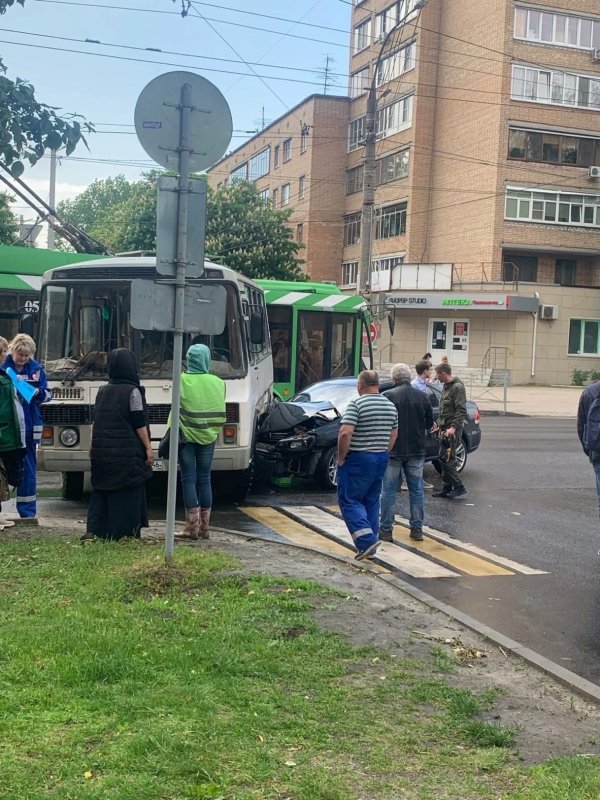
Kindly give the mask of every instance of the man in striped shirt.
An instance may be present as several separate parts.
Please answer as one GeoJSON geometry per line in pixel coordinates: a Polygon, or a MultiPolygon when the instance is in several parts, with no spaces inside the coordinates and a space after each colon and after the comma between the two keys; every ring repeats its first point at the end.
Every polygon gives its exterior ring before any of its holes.
{"type": "Polygon", "coordinates": [[[381,488],[388,461],[388,454],[395,444],[398,432],[398,415],[395,406],[385,397],[379,394],[379,379],[376,371],[364,370],[358,377],[358,398],[350,402],[342,418],[338,439],[338,499],[341,512],[357,550],[356,559],[363,560],[374,554],[378,546],[379,521],[381,488]]]}

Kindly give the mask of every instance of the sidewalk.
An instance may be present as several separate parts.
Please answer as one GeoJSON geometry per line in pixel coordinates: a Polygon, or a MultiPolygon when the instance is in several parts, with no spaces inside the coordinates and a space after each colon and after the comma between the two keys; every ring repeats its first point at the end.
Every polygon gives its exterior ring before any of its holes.
{"type": "MultiPolygon", "coordinates": [[[[578,404],[583,388],[581,387],[524,386],[509,386],[507,392],[507,401],[506,410],[508,414],[514,414],[530,416],[576,418],[578,404]]],[[[467,396],[476,402],[483,415],[494,415],[503,413],[504,407],[503,401],[504,387],[473,387],[471,391],[467,385],[467,396]]]]}

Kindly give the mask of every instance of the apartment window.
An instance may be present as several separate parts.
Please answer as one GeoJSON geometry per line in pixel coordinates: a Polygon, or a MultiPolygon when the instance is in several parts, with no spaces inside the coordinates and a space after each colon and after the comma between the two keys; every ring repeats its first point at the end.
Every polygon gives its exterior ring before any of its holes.
{"type": "Polygon", "coordinates": [[[270,170],[270,148],[267,148],[258,153],[251,158],[249,164],[249,174],[250,180],[254,181],[268,174],[270,170]]]}
{"type": "Polygon", "coordinates": [[[361,146],[364,140],[365,132],[365,123],[366,119],[364,116],[350,122],[348,129],[348,151],[350,152],[357,149],[361,146]]]}
{"type": "Polygon", "coordinates": [[[529,221],[539,223],[569,225],[584,227],[600,227],[600,195],[589,195],[569,193],[508,188],[506,196],[505,215],[506,220],[529,221]]]}
{"type": "Polygon", "coordinates": [[[299,243],[303,243],[303,230],[304,226],[303,223],[298,223],[296,226],[296,242],[299,243]]]}
{"type": "Polygon", "coordinates": [[[265,188],[267,189],[264,189],[259,192],[259,196],[261,200],[265,205],[268,203],[269,197],[269,188],[265,188]]]}
{"type": "Polygon", "coordinates": [[[346,262],[342,264],[342,271],[341,286],[349,286],[356,285],[358,272],[358,261],[354,261],[350,262],[346,262]]]}
{"type": "Polygon", "coordinates": [[[572,47],[585,49],[600,48],[600,21],[577,16],[517,7],[515,13],[514,34],[515,38],[567,47],[572,47]]]}
{"type": "Polygon", "coordinates": [[[248,180],[248,162],[245,162],[230,172],[229,178],[229,182],[232,183],[239,181],[248,180]]]}
{"type": "Polygon", "coordinates": [[[354,28],[353,55],[369,47],[371,40],[371,18],[369,17],[354,28]]]}
{"type": "Polygon", "coordinates": [[[307,148],[307,141],[309,133],[309,126],[304,124],[301,126],[300,147],[300,154],[306,153],[307,148]]]}
{"type": "Polygon", "coordinates": [[[508,158],[525,161],[541,162],[588,167],[595,164],[600,165],[600,139],[542,132],[516,129],[509,129],[509,137],[508,158]]]}
{"type": "Polygon", "coordinates": [[[361,212],[351,214],[344,216],[344,246],[350,246],[359,243],[360,239],[361,219],[361,212]]]}
{"type": "Polygon", "coordinates": [[[509,253],[505,255],[502,266],[502,280],[508,282],[520,281],[527,282],[537,282],[538,266],[538,258],[533,256],[528,256],[509,253]]]}
{"type": "Polygon", "coordinates": [[[578,319],[571,319],[570,322],[568,348],[568,355],[591,355],[596,356],[600,354],[600,320],[578,319]]]}
{"type": "Polygon", "coordinates": [[[350,84],[350,95],[353,99],[368,91],[370,87],[369,84],[369,67],[367,66],[351,75],[350,84]]]}
{"type": "Polygon", "coordinates": [[[393,29],[401,19],[408,16],[414,9],[417,4],[418,0],[398,0],[390,5],[375,17],[375,37],[377,41],[382,40],[389,31],[393,29]]]}
{"type": "Polygon", "coordinates": [[[409,95],[378,110],[376,116],[376,134],[378,138],[385,138],[400,131],[410,128],[412,121],[412,95],[409,95]]]}
{"type": "Polygon", "coordinates": [[[305,196],[305,176],[300,176],[298,183],[298,199],[302,200],[305,196]]]}
{"type": "Polygon", "coordinates": [[[415,47],[414,43],[410,43],[382,59],[377,72],[377,86],[381,85],[397,78],[415,67],[415,47]]]}
{"type": "Polygon", "coordinates": [[[281,202],[282,206],[288,205],[290,200],[290,183],[284,184],[281,188],[281,202]]]}
{"type": "Polygon", "coordinates": [[[554,282],[562,286],[576,286],[577,261],[573,259],[557,259],[555,262],[555,275],[554,282]]]}
{"type": "Polygon", "coordinates": [[[279,204],[279,196],[278,189],[273,189],[272,196],[272,205],[274,209],[278,208],[279,204]]]}
{"type": "Polygon", "coordinates": [[[277,145],[274,148],[274,168],[278,168],[280,165],[280,147],[281,146],[277,145]]]}
{"type": "Polygon", "coordinates": [[[409,150],[407,149],[378,160],[376,166],[376,179],[378,185],[387,183],[400,178],[404,178],[408,176],[409,168],[409,150]]]}
{"type": "Polygon", "coordinates": [[[349,195],[361,191],[363,187],[364,171],[364,165],[360,165],[346,171],[346,194],[349,195]]]}
{"type": "Polygon", "coordinates": [[[375,239],[381,239],[392,238],[406,233],[407,203],[403,202],[383,207],[379,211],[376,218],[375,235],[375,239]]]}
{"type": "Polygon", "coordinates": [[[554,105],[563,105],[594,110],[600,110],[600,79],[570,73],[517,66],[513,66],[511,95],[514,99],[554,105]]]}
{"type": "Polygon", "coordinates": [[[283,162],[285,163],[291,159],[292,143],[292,139],[290,138],[283,141],[283,162]]]}

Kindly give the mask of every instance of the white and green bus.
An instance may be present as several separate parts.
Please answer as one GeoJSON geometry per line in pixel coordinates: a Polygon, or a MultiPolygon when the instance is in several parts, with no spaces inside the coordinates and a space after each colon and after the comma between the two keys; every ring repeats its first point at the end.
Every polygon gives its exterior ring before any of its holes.
{"type": "MultiPolygon", "coordinates": [[[[39,454],[40,469],[63,473],[64,496],[75,500],[83,491],[85,472],[89,470],[89,446],[96,394],[107,379],[107,359],[109,351],[124,346],[135,353],[141,380],[146,390],[152,441],[156,450],[165,430],[171,404],[173,357],[173,334],[164,331],[134,328],[131,323],[131,297],[135,279],[154,281],[163,278],[155,271],[155,258],[117,257],[72,264],[51,270],[43,275],[38,326],[38,356],[45,366],[54,399],[43,407],[44,428],[39,454]]],[[[272,399],[273,372],[264,293],[255,282],[226,267],[206,262],[203,277],[190,281],[201,295],[205,287],[207,300],[199,308],[200,319],[199,333],[185,335],[184,352],[191,343],[204,342],[211,350],[211,371],[226,382],[226,423],[219,436],[213,463],[213,479],[226,487],[223,496],[231,500],[243,498],[251,482],[256,428],[259,417],[272,399]]],[[[165,463],[157,458],[154,464],[155,471],[165,470],[165,463]]]]}

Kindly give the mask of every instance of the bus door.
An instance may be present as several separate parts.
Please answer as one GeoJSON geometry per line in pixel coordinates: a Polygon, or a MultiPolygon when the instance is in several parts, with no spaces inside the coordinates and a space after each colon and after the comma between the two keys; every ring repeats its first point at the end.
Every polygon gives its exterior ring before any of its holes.
{"type": "Polygon", "coordinates": [[[356,375],[356,315],[329,311],[306,311],[298,311],[296,367],[296,382],[295,391],[297,392],[309,385],[324,379],[356,375]]]}

